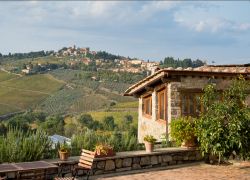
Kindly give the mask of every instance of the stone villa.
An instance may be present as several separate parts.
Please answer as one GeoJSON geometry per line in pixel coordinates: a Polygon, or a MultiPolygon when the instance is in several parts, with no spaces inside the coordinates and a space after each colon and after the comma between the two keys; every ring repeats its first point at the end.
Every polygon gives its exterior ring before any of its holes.
{"type": "MultiPolygon", "coordinates": [[[[215,84],[217,90],[223,90],[229,86],[233,78],[234,78],[241,74],[248,80],[250,79],[250,64],[243,65],[212,66],[204,66],[196,68],[186,68],[188,69],[179,68],[175,69],[170,67],[165,69],[161,69],[130,87],[126,91],[124,95],[127,96],[133,96],[139,98],[138,136],[139,142],[143,142],[143,137],[148,134],[154,135],[159,140],[162,135],[167,133],[168,134],[170,130],[169,125],[172,119],[182,116],[197,116],[203,109],[200,102],[200,98],[203,88],[208,84],[215,84]]],[[[250,96],[248,96],[247,103],[250,104],[250,96]]]]}

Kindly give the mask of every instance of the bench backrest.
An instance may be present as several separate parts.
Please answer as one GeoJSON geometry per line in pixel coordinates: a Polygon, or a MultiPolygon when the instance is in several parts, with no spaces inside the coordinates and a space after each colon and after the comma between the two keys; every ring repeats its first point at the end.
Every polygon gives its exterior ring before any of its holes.
{"type": "Polygon", "coordinates": [[[82,152],[79,160],[78,166],[82,167],[86,169],[92,169],[92,164],[93,166],[94,159],[96,155],[96,152],[91,151],[83,149],[82,148],[82,152]]]}

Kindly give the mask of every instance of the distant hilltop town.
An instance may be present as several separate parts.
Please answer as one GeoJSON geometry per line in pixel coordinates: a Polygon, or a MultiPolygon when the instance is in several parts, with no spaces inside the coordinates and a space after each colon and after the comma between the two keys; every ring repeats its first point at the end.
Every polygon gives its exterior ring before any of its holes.
{"type": "Polygon", "coordinates": [[[145,61],[141,59],[133,58],[132,59],[128,57],[118,56],[110,54],[104,51],[91,51],[89,47],[83,48],[78,48],[77,49],[75,45],[73,47],[63,48],[59,50],[59,51],[55,53],[55,56],[60,58],[64,57],[69,56],[71,57],[69,61],[70,65],[76,65],[82,63],[86,65],[89,65],[94,62],[96,63],[96,66],[102,69],[102,67],[107,67],[104,69],[112,70],[110,71],[117,72],[126,72],[139,73],[145,71],[151,71],[155,68],[160,64],[159,62],[155,62],[145,61]],[[112,62],[112,66],[108,67],[112,62]]]}
{"type": "Polygon", "coordinates": [[[48,71],[57,69],[61,68],[68,69],[88,71],[106,71],[119,72],[138,73],[146,75],[153,73],[155,69],[159,68],[170,67],[181,67],[185,68],[189,67],[193,67],[193,68],[202,66],[207,63],[198,59],[194,60],[187,58],[182,60],[171,57],[166,57],[160,61],[152,61],[135,58],[133,58],[117,55],[112,54],[105,51],[94,51],[87,47],[76,47],[75,45],[71,47],[64,47],[56,51],[44,51],[44,50],[35,52],[23,53],[16,53],[4,55],[0,54],[0,68],[5,70],[11,72],[19,74],[21,73],[27,75],[29,74],[44,73],[48,71]],[[20,59],[22,63],[18,63],[20,59]]]}

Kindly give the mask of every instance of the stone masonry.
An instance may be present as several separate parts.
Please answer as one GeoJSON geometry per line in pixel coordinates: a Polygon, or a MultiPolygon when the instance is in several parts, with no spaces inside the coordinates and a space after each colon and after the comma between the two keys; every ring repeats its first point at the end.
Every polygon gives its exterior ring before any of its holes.
{"type": "MultiPolygon", "coordinates": [[[[158,149],[151,153],[147,153],[146,151],[138,151],[120,152],[115,155],[116,156],[110,157],[96,158],[94,161],[92,175],[96,175],[103,174],[119,172],[135,170],[149,168],[159,167],[172,166],[170,165],[189,163],[199,161],[203,159],[199,151],[194,149],[180,148],[162,148],[158,149]]],[[[75,165],[77,165],[79,157],[70,157],[75,160],[73,160],[75,165]]],[[[67,171],[68,172],[63,173],[67,176],[71,176],[71,173],[67,171]]],[[[48,160],[51,162],[57,164],[57,160],[48,160]]],[[[68,164],[70,169],[73,162],[68,164]]],[[[65,165],[64,168],[69,169],[65,167],[65,165]]]]}
{"type": "MultiPolygon", "coordinates": [[[[169,134],[171,130],[169,125],[173,119],[177,118],[181,116],[181,94],[180,89],[198,89],[202,90],[209,82],[209,77],[195,77],[187,76],[185,77],[180,77],[180,82],[174,81],[169,82],[166,86],[167,90],[167,117],[167,123],[160,123],[157,119],[156,115],[157,111],[157,105],[156,100],[157,100],[155,87],[152,96],[152,114],[151,118],[143,116],[142,111],[142,97],[139,98],[139,106],[138,113],[139,111],[138,124],[138,142],[143,143],[144,136],[149,134],[154,136],[158,141],[161,141],[160,137],[164,134],[169,134]]],[[[230,85],[231,79],[227,78],[219,78],[214,80],[216,84],[216,88],[222,90],[226,88],[230,85]]]]}

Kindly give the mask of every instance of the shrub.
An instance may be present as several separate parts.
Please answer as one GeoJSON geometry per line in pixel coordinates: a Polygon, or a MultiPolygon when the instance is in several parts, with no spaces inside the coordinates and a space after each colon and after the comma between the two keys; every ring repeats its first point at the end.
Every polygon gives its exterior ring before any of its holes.
{"type": "Polygon", "coordinates": [[[183,142],[187,142],[193,140],[195,135],[195,128],[194,121],[193,119],[189,117],[190,118],[185,117],[181,117],[178,119],[172,120],[171,125],[170,123],[171,129],[171,136],[175,141],[178,146],[182,144],[183,142]]]}
{"type": "Polygon", "coordinates": [[[25,132],[17,128],[10,128],[7,133],[6,136],[0,138],[0,163],[7,162],[17,162],[30,161],[34,161],[42,159],[49,158],[53,157],[53,152],[51,148],[51,143],[52,143],[48,137],[47,134],[42,131],[38,131],[34,132],[29,131],[25,132]]]}
{"type": "Polygon", "coordinates": [[[240,76],[239,80],[234,80],[230,88],[222,93],[223,100],[218,100],[217,97],[221,95],[216,90],[214,86],[210,85],[205,88],[205,92],[202,101],[206,111],[197,122],[197,129],[200,129],[197,132],[198,140],[200,144],[200,148],[203,154],[207,153],[212,154],[218,156],[220,164],[221,158],[229,158],[231,154],[237,155],[241,158],[245,159],[250,157],[250,153],[249,149],[250,145],[250,109],[245,103],[247,95],[247,91],[249,88],[249,83],[240,76]]]}
{"type": "Polygon", "coordinates": [[[127,151],[136,150],[140,148],[139,144],[137,142],[137,137],[133,135],[131,135],[127,132],[122,133],[117,131],[110,132],[104,131],[95,131],[87,129],[81,133],[73,136],[71,145],[72,147],[72,154],[75,155],[79,155],[82,148],[94,151],[96,143],[97,144],[109,144],[113,146],[113,148],[116,152],[123,151],[127,151]]]}
{"type": "Polygon", "coordinates": [[[111,130],[109,131],[115,130],[113,129],[117,126],[116,125],[114,121],[114,117],[112,116],[106,116],[105,118],[104,116],[103,122],[103,126],[105,130],[111,130]]]}

